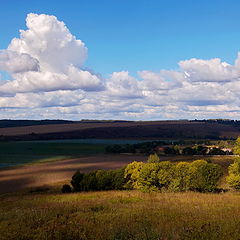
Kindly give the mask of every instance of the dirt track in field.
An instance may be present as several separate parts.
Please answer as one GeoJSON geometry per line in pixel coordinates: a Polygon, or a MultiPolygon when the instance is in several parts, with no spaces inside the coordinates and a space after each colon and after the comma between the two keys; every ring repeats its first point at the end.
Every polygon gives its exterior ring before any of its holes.
{"type": "Polygon", "coordinates": [[[77,169],[81,169],[84,173],[91,170],[102,169],[112,169],[119,168],[133,161],[145,161],[147,157],[143,156],[115,155],[106,155],[98,155],[87,157],[81,157],[83,158],[65,160],[29,165],[14,167],[4,169],[0,169],[0,194],[2,193],[13,192],[28,188],[33,188],[42,186],[47,185],[51,185],[59,182],[70,181],[72,176],[77,169]]]}

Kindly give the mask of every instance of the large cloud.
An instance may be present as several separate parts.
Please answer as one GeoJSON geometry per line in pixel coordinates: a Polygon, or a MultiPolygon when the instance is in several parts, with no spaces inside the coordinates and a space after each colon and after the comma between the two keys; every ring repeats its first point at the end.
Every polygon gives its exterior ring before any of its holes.
{"type": "Polygon", "coordinates": [[[82,89],[86,91],[95,91],[103,89],[103,85],[99,77],[87,71],[82,69],[83,64],[87,56],[87,49],[82,41],[77,39],[72,35],[63,22],[58,21],[56,17],[43,14],[39,15],[30,13],[26,19],[27,30],[20,30],[20,38],[14,38],[11,42],[7,49],[0,52],[0,70],[6,71],[12,75],[13,80],[4,83],[0,85],[0,94],[4,95],[9,94],[14,94],[18,92],[38,92],[75,89],[82,89]]]}
{"type": "Polygon", "coordinates": [[[156,72],[147,70],[139,71],[136,76],[131,76],[128,71],[113,72],[107,79],[102,79],[100,75],[95,73],[84,66],[84,62],[87,57],[87,49],[83,42],[72,35],[64,23],[59,21],[56,17],[43,14],[28,14],[26,21],[27,30],[20,30],[20,37],[12,40],[7,49],[0,51],[0,70],[7,72],[11,76],[11,80],[0,80],[0,109],[2,118],[55,118],[78,119],[82,118],[115,119],[160,119],[224,117],[240,118],[240,54],[236,59],[235,64],[231,65],[218,58],[206,60],[194,58],[180,61],[178,70],[160,70],[156,72]]]}
{"type": "Polygon", "coordinates": [[[85,61],[87,56],[87,49],[84,44],[81,40],[77,40],[76,37],[71,34],[63,22],[58,21],[57,17],[43,14],[39,15],[31,13],[27,15],[26,24],[29,30],[20,30],[20,38],[14,38],[7,49],[21,53],[26,53],[35,58],[41,63],[41,71],[63,72],[67,72],[69,64],[72,64],[80,68],[85,61]]]}

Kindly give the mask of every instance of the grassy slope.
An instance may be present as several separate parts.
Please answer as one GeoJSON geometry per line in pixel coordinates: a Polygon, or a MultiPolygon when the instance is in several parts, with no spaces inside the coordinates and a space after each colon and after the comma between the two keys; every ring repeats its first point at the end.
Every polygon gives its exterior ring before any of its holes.
{"type": "Polygon", "coordinates": [[[154,193],[150,194],[133,191],[110,191],[108,192],[99,192],[68,194],[45,193],[39,194],[22,193],[0,196],[0,239],[47,239],[51,240],[58,239],[67,240],[76,239],[88,240],[105,239],[114,239],[118,240],[129,239],[143,239],[150,240],[167,239],[171,240],[178,239],[209,239],[240,239],[240,233],[239,227],[240,221],[240,195],[237,193],[213,194],[187,193],[154,193]]]}

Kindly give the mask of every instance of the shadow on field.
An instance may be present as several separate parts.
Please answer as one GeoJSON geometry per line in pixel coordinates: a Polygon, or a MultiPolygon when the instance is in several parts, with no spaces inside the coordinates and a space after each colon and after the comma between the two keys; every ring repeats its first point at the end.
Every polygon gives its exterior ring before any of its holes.
{"type": "Polygon", "coordinates": [[[27,188],[38,187],[45,185],[50,185],[59,182],[70,181],[72,176],[76,170],[81,169],[81,171],[86,172],[93,170],[100,169],[112,169],[119,168],[133,161],[145,161],[147,156],[140,156],[118,155],[109,155],[101,154],[103,155],[98,155],[73,159],[56,161],[16,167],[12,167],[0,169],[0,194],[3,193],[13,192],[27,188]]]}

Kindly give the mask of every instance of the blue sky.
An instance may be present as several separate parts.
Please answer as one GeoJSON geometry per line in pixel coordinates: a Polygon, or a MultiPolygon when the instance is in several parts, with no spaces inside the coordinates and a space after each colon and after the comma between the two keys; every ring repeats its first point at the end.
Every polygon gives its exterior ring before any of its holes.
{"type": "Polygon", "coordinates": [[[68,1],[46,0],[37,1],[29,0],[0,0],[0,118],[25,119],[87,119],[129,119],[133,120],[227,118],[240,119],[240,53],[240,25],[240,0],[101,0],[72,0],[68,1]]]}
{"type": "Polygon", "coordinates": [[[203,0],[199,1],[189,0],[87,0],[55,1],[57,0],[48,1],[44,0],[38,1],[26,0],[22,1],[14,0],[10,1],[6,0],[1,0],[0,28],[1,34],[0,49],[6,48],[12,38],[17,37],[19,29],[26,29],[25,22],[26,15],[31,12],[40,14],[43,13],[57,16],[59,20],[64,21],[73,34],[85,42],[89,50],[89,55],[86,65],[94,69],[105,76],[115,71],[127,70],[134,75],[138,71],[142,70],[175,69],[178,61],[194,57],[204,59],[219,57],[225,61],[232,63],[236,59],[236,54],[240,47],[239,41],[240,37],[240,16],[239,12],[240,6],[240,1],[236,0],[203,0]]]}

